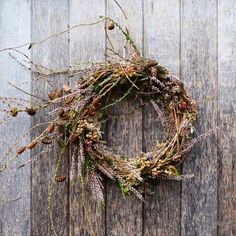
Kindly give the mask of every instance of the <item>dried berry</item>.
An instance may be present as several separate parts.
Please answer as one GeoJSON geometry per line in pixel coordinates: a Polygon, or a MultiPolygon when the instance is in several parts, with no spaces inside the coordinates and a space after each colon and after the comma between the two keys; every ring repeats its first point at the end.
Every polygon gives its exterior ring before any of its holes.
{"type": "Polygon", "coordinates": [[[187,108],[187,104],[184,100],[180,105],[179,103],[179,109],[181,110],[185,110],[187,108]]]}
{"type": "Polygon", "coordinates": [[[37,142],[38,141],[34,140],[29,144],[28,144],[27,148],[29,149],[33,149],[37,144],[37,142]]]}
{"type": "Polygon", "coordinates": [[[52,143],[52,138],[51,138],[47,136],[43,137],[41,141],[43,144],[47,144],[47,145],[52,143]]]}
{"type": "Polygon", "coordinates": [[[17,150],[17,155],[19,155],[23,153],[26,149],[26,146],[22,146],[18,148],[20,149],[17,150]]]}
{"type": "Polygon", "coordinates": [[[49,133],[52,133],[53,132],[55,127],[53,123],[49,124],[47,128],[46,127],[46,131],[49,133]]]}
{"type": "Polygon", "coordinates": [[[16,108],[12,108],[10,111],[11,116],[16,117],[18,113],[18,109],[16,108]]]}
{"type": "Polygon", "coordinates": [[[33,116],[36,114],[36,109],[32,108],[26,108],[26,110],[24,111],[26,111],[28,115],[33,116]]]}
{"type": "Polygon", "coordinates": [[[113,21],[110,21],[107,26],[108,30],[113,30],[115,27],[115,25],[113,21]]]}

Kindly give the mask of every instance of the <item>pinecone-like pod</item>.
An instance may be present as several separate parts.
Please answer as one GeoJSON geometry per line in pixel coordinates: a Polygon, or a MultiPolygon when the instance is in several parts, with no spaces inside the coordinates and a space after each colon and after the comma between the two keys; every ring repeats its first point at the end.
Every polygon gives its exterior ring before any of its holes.
{"type": "Polygon", "coordinates": [[[36,114],[36,109],[32,108],[26,108],[26,110],[24,111],[26,111],[28,115],[33,116],[36,114]]]}
{"type": "Polygon", "coordinates": [[[37,144],[37,142],[38,141],[34,140],[29,144],[28,144],[27,148],[29,149],[33,149],[37,144]]]}
{"type": "Polygon", "coordinates": [[[52,138],[48,137],[49,136],[44,136],[46,137],[43,137],[41,141],[42,143],[47,145],[52,143],[52,138]]]}
{"type": "Polygon", "coordinates": [[[47,128],[46,127],[46,131],[49,133],[52,133],[53,132],[55,127],[53,123],[49,124],[47,128]]]}
{"type": "Polygon", "coordinates": [[[14,109],[13,107],[10,111],[10,115],[14,117],[16,117],[18,113],[18,109],[14,107],[14,109]]]}
{"type": "Polygon", "coordinates": [[[19,155],[23,153],[26,149],[26,146],[22,146],[18,148],[20,149],[17,150],[17,155],[19,155]]]}

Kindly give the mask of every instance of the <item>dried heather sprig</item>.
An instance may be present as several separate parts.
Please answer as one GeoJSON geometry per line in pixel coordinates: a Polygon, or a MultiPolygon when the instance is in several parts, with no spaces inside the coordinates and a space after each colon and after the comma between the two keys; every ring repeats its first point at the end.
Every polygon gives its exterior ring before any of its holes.
{"type": "Polygon", "coordinates": [[[160,108],[159,107],[154,100],[150,100],[150,102],[153,106],[158,115],[158,117],[161,121],[162,126],[165,127],[166,127],[167,121],[167,120],[164,114],[160,108]]]}
{"type": "Polygon", "coordinates": [[[90,171],[89,178],[89,182],[90,188],[94,198],[98,204],[102,204],[104,203],[103,186],[102,181],[101,183],[101,178],[98,174],[93,171],[91,173],[90,171]]]}

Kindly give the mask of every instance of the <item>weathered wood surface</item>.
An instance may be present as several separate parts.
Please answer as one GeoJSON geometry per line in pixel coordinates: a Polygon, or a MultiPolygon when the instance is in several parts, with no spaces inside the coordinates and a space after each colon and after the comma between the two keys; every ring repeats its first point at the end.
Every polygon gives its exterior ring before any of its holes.
{"type": "MultiPolygon", "coordinates": [[[[180,76],[185,83],[188,91],[198,102],[199,118],[196,127],[198,135],[226,121],[229,125],[209,139],[195,146],[194,150],[187,157],[182,167],[182,173],[193,173],[196,177],[185,182],[159,182],[153,187],[154,195],[145,195],[148,204],[144,205],[132,196],[123,199],[115,185],[107,181],[105,190],[106,194],[106,205],[104,211],[98,214],[94,203],[89,201],[84,204],[81,197],[81,188],[77,185],[69,184],[69,177],[63,184],[56,184],[53,200],[53,212],[54,222],[58,235],[201,235],[235,235],[236,208],[235,155],[236,137],[235,114],[236,80],[235,67],[236,27],[235,29],[236,7],[234,0],[187,1],[169,0],[165,1],[155,0],[118,0],[128,16],[128,24],[120,10],[113,0],[98,0],[39,1],[33,0],[7,1],[0,1],[0,48],[41,39],[52,33],[61,31],[78,23],[96,21],[99,15],[108,15],[129,28],[144,56],[156,58],[175,75],[180,76]]],[[[20,171],[5,175],[0,175],[0,236],[17,235],[52,235],[49,224],[47,206],[48,188],[55,166],[57,156],[56,151],[32,166],[31,205],[30,204],[30,169],[26,167],[20,171]],[[13,202],[4,202],[19,196],[20,200],[13,202]]],[[[35,62],[54,69],[61,68],[79,61],[105,61],[104,54],[110,43],[106,40],[102,24],[91,27],[79,28],[34,47],[31,51],[31,57],[35,62]]],[[[156,137],[161,137],[160,127],[153,118],[154,113],[149,105],[144,108],[108,121],[105,137],[109,144],[131,157],[142,151],[147,151],[151,148],[156,137]]],[[[7,85],[6,81],[10,80],[14,83],[30,81],[30,74],[8,58],[7,53],[0,52],[0,76],[1,82],[0,95],[10,95],[19,96],[17,91],[7,85]]],[[[28,117],[19,116],[14,121],[0,127],[1,140],[0,145],[1,154],[6,147],[17,138],[15,134],[29,127],[30,121],[28,117]]],[[[114,46],[123,56],[127,56],[127,51],[124,47],[125,41],[121,34],[115,30],[108,33],[114,46]]],[[[109,111],[114,115],[120,115],[136,107],[137,101],[126,100],[109,111]]],[[[44,82],[36,80],[31,84],[32,92],[45,97],[49,86],[44,82]]],[[[68,75],[51,77],[53,85],[61,85],[69,82],[68,75]]],[[[63,167],[61,172],[68,176],[69,154],[63,158],[63,167]]],[[[32,120],[32,124],[46,120],[42,112],[32,120]]],[[[28,159],[27,153],[14,166],[28,159]]],[[[30,91],[30,84],[25,84],[24,89],[30,91]]],[[[30,137],[26,136],[22,142],[28,142],[30,137]]],[[[72,78],[70,83],[74,85],[76,78],[72,78]]],[[[0,155],[0,162],[7,157],[0,155]]],[[[36,132],[31,134],[31,138],[35,137],[36,132]]],[[[31,155],[35,155],[35,150],[31,155]]]]}
{"type": "MultiPolygon", "coordinates": [[[[165,4],[161,1],[152,0],[154,1],[146,1],[144,8],[144,55],[148,58],[157,58],[159,62],[168,68],[172,74],[179,75],[180,61],[180,16],[179,12],[180,8],[179,1],[165,1],[165,4]]],[[[180,225],[181,207],[180,203],[181,185],[179,182],[173,181],[161,181],[152,188],[153,194],[147,194],[146,199],[147,202],[144,206],[144,235],[180,235],[180,225]]],[[[144,108],[143,125],[143,151],[147,152],[152,149],[157,138],[161,141],[161,128],[160,121],[152,118],[156,116],[156,112],[150,104],[144,108]]]]}
{"type": "MultiPolygon", "coordinates": [[[[14,169],[30,158],[29,152],[27,152],[11,165],[9,170],[3,173],[0,173],[0,236],[21,236],[30,235],[30,167],[29,165],[17,171],[14,169]]],[[[18,45],[30,41],[31,33],[30,25],[31,5],[29,0],[15,0],[11,1],[3,0],[0,3],[0,48],[4,48],[10,45],[18,45]]],[[[12,87],[7,83],[8,81],[27,90],[30,90],[30,72],[21,67],[21,66],[7,54],[10,52],[0,52],[0,96],[10,96],[20,98],[29,99],[31,98],[12,87]]],[[[0,125],[0,167],[7,160],[11,158],[12,154],[5,154],[5,151],[15,143],[20,140],[25,145],[29,140],[29,135],[21,137],[25,130],[30,129],[30,118],[20,114],[14,119],[8,120],[0,125]]],[[[26,47],[21,50],[28,55],[30,54],[26,47]]],[[[0,102],[0,108],[10,109],[0,102]]],[[[1,112],[0,117],[1,122],[4,118],[5,114],[1,112]]],[[[20,55],[11,51],[11,52],[15,57],[20,55]]],[[[17,147],[12,150],[15,152],[17,147]]]]}
{"type": "MultiPolygon", "coordinates": [[[[199,101],[209,97],[213,97],[217,95],[217,2],[213,0],[209,1],[200,0],[198,1],[187,1],[182,1],[181,13],[181,79],[185,82],[189,93],[195,100],[199,101]]],[[[181,227],[181,235],[217,235],[217,187],[218,175],[217,170],[218,166],[216,137],[213,135],[205,141],[196,145],[186,159],[183,165],[183,173],[193,173],[195,177],[182,183],[181,214],[182,214],[181,227]]],[[[217,99],[206,102],[198,103],[198,120],[196,126],[197,133],[200,134],[206,132],[210,129],[216,127],[217,123],[217,99]]]]}
{"type": "MultiPolygon", "coordinates": [[[[48,218],[48,188],[54,174],[57,161],[59,156],[57,148],[46,155],[39,161],[32,163],[31,215],[31,235],[51,235],[50,223],[48,218]]],[[[61,31],[67,28],[69,16],[69,4],[65,1],[56,1],[52,0],[46,1],[40,1],[36,0],[32,2],[32,41],[37,41],[43,39],[47,35],[61,31]]],[[[68,33],[49,40],[42,44],[35,45],[32,50],[32,59],[36,64],[40,64],[51,69],[55,70],[69,66],[69,48],[68,33]]],[[[53,217],[53,221],[58,235],[68,235],[69,231],[69,207],[68,184],[68,177],[67,180],[62,183],[56,183],[53,189],[52,207],[53,217]]],[[[32,94],[35,94],[41,97],[47,97],[47,92],[51,89],[48,83],[43,79],[36,79],[38,75],[33,75],[34,81],[32,84],[32,94]]],[[[50,78],[51,83],[55,86],[61,86],[68,81],[68,75],[57,75],[50,78]]],[[[43,122],[48,119],[45,115],[45,112],[40,111],[33,119],[32,125],[43,122]]],[[[62,159],[62,167],[60,173],[61,174],[68,176],[68,157],[66,154],[62,159]]],[[[42,126],[34,132],[32,132],[32,139],[38,134],[38,131],[46,128],[46,126],[42,126]]],[[[32,153],[32,158],[39,150],[43,150],[40,144],[32,153]]]]}
{"type": "Polygon", "coordinates": [[[218,140],[219,176],[218,205],[219,203],[218,212],[218,231],[219,235],[236,235],[236,156],[236,82],[236,42],[235,38],[236,32],[236,27],[235,23],[236,19],[236,2],[232,0],[230,1],[220,0],[218,8],[219,15],[218,20],[218,91],[219,101],[218,105],[219,121],[222,122],[227,122],[227,126],[219,132],[218,140]]]}
{"type": "MultiPolygon", "coordinates": [[[[116,147],[119,152],[124,154],[131,158],[142,151],[142,109],[137,109],[138,104],[133,102],[132,100],[128,98],[115,106],[108,111],[111,115],[117,117],[108,121],[108,127],[107,136],[109,145],[116,147]]],[[[117,186],[108,181],[107,188],[106,217],[106,234],[114,236],[117,235],[123,236],[128,235],[142,235],[142,202],[137,200],[137,198],[133,195],[123,198],[117,186]]],[[[107,10],[107,15],[115,20],[122,26],[129,27],[127,24],[130,24],[130,30],[135,40],[138,44],[139,48],[142,48],[142,11],[141,13],[142,5],[142,1],[138,0],[132,1],[132,3],[123,0],[119,2],[125,10],[129,6],[129,13],[132,17],[128,16],[128,23],[127,22],[122,12],[114,1],[108,1],[107,10]]],[[[108,33],[114,47],[123,57],[127,57],[127,51],[130,48],[125,48],[127,43],[123,34],[115,30],[108,33]]],[[[107,47],[111,47],[108,42],[107,47]]]]}
{"type": "MultiPolygon", "coordinates": [[[[96,203],[91,198],[91,193],[89,188],[86,188],[83,192],[78,180],[75,184],[70,184],[70,235],[104,235],[105,229],[105,210],[98,212],[96,203]],[[81,197],[83,193],[85,195],[81,197]]],[[[84,62],[103,61],[105,60],[105,44],[104,21],[103,23],[89,27],[79,28],[70,33],[70,63],[75,64],[82,61],[84,62]]],[[[80,1],[75,1],[70,2],[70,25],[72,26],[81,23],[95,22],[99,20],[98,15],[105,15],[105,0],[96,0],[88,1],[84,0],[80,1]]],[[[75,85],[79,77],[77,76],[71,78],[71,85],[75,85]]]]}

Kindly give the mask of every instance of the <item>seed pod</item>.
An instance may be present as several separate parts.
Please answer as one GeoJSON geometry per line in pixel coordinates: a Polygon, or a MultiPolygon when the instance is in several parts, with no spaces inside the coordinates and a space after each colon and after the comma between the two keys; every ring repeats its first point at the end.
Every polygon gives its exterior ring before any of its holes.
{"type": "Polygon", "coordinates": [[[44,137],[43,137],[41,141],[42,143],[47,145],[52,143],[52,139],[50,137],[46,136],[44,137]]]}
{"type": "Polygon", "coordinates": [[[98,106],[101,99],[100,97],[95,97],[97,98],[94,98],[93,102],[92,100],[92,104],[95,108],[96,107],[98,106]]]}
{"type": "Polygon", "coordinates": [[[66,180],[66,176],[62,175],[59,175],[55,177],[55,180],[58,182],[62,182],[66,180]]]}
{"type": "Polygon", "coordinates": [[[15,107],[11,109],[10,112],[11,116],[16,117],[18,113],[17,107],[16,109],[15,107]]]}
{"type": "Polygon", "coordinates": [[[19,155],[23,153],[26,149],[26,146],[22,146],[18,148],[20,149],[17,150],[17,155],[19,155]]]}
{"type": "Polygon", "coordinates": [[[29,149],[33,149],[37,144],[37,142],[38,141],[34,140],[29,144],[28,144],[27,148],[29,149]]]}
{"type": "Polygon", "coordinates": [[[46,131],[49,133],[52,133],[53,132],[55,127],[53,123],[49,124],[47,128],[46,127],[46,131]]]}
{"type": "Polygon", "coordinates": [[[107,26],[108,30],[113,30],[115,27],[115,25],[113,21],[110,21],[107,26]]]}
{"type": "Polygon", "coordinates": [[[36,109],[32,108],[26,108],[26,110],[24,111],[26,111],[28,115],[33,116],[36,114],[36,109]]]}
{"type": "Polygon", "coordinates": [[[71,92],[71,88],[67,85],[63,85],[62,90],[64,91],[62,92],[69,93],[71,92]]]}
{"type": "Polygon", "coordinates": [[[72,134],[70,137],[71,142],[74,143],[78,142],[79,138],[79,134],[72,134]]]}

